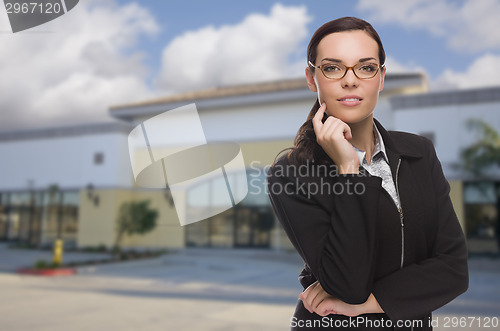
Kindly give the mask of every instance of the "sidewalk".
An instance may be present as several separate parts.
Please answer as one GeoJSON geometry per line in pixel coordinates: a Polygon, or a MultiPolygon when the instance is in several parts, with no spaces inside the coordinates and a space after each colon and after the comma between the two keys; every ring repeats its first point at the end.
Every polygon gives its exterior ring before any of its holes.
{"type": "MultiPolygon", "coordinates": [[[[242,331],[257,330],[262,331],[287,330],[300,288],[297,277],[302,265],[298,254],[265,250],[207,249],[187,249],[153,259],[100,265],[93,267],[80,267],[78,275],[65,277],[47,277],[23,276],[12,273],[15,261],[28,260],[23,254],[34,254],[23,250],[0,249],[0,259],[5,267],[3,257],[12,254],[7,271],[0,274],[0,327],[6,330],[130,330],[197,330],[204,331],[227,330],[242,331]]],[[[500,317],[500,260],[475,259],[470,261],[471,274],[469,291],[441,309],[433,315],[443,323],[444,317],[491,316],[500,317]]],[[[476,328],[457,328],[457,330],[488,330],[476,328]]],[[[451,330],[440,325],[436,330],[451,330]]]]}
{"type": "MultiPolygon", "coordinates": [[[[53,252],[49,250],[39,250],[16,248],[8,248],[8,243],[0,243],[0,272],[15,272],[18,268],[25,267],[33,267],[35,262],[38,260],[44,260],[51,263],[53,256],[53,252]]],[[[109,259],[110,255],[111,254],[99,253],[64,252],[63,259],[64,263],[73,262],[79,262],[92,260],[93,261],[109,259]]]]}

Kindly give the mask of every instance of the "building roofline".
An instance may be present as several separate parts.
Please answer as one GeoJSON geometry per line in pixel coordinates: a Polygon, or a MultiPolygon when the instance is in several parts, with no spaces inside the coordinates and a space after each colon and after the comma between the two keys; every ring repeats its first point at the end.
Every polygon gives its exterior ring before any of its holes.
{"type": "Polygon", "coordinates": [[[192,101],[196,100],[209,99],[241,95],[255,94],[288,90],[302,89],[307,88],[307,84],[305,78],[295,78],[293,79],[246,84],[242,84],[227,86],[222,86],[187,92],[149,100],[140,101],[140,102],[111,106],[109,110],[118,110],[127,108],[171,103],[185,101],[192,101]]]}
{"type": "Polygon", "coordinates": [[[118,121],[113,122],[89,123],[88,124],[72,125],[57,127],[36,128],[30,129],[24,129],[0,132],[0,142],[40,139],[55,138],[73,136],[77,136],[98,134],[123,133],[128,135],[134,126],[130,123],[123,121],[118,121]]]}
{"type": "MultiPolygon", "coordinates": [[[[190,103],[196,102],[199,109],[204,109],[219,108],[237,105],[256,104],[268,102],[275,102],[287,99],[295,100],[313,97],[313,95],[308,88],[305,77],[283,80],[217,87],[184,93],[133,103],[112,106],[108,109],[112,117],[127,119],[136,116],[155,114],[190,103]],[[259,99],[255,99],[255,95],[260,95],[259,99]]],[[[384,89],[389,90],[403,87],[411,85],[425,85],[425,74],[418,72],[410,73],[387,73],[384,89]]]]}
{"type": "Polygon", "coordinates": [[[424,94],[406,95],[396,95],[390,98],[391,107],[396,110],[401,109],[428,108],[429,107],[469,104],[493,102],[497,102],[500,101],[500,86],[495,86],[489,87],[458,90],[430,92],[424,94]]]}

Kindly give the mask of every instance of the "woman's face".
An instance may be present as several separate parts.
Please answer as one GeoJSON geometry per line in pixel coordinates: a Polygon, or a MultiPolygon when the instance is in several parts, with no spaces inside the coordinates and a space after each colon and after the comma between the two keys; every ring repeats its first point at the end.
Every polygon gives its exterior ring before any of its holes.
{"type": "MultiPolygon", "coordinates": [[[[306,73],[309,87],[313,92],[317,92],[320,103],[326,102],[327,108],[327,113],[347,123],[358,123],[369,117],[373,112],[378,100],[378,94],[384,87],[385,68],[381,68],[373,78],[367,79],[360,79],[355,76],[352,70],[348,70],[345,76],[340,79],[329,79],[324,76],[320,69],[316,68],[313,75],[308,66],[306,73]]],[[[317,57],[314,65],[321,65],[325,63],[335,63],[339,61],[346,66],[353,66],[361,61],[380,64],[378,53],[378,44],[367,32],[359,30],[328,34],[324,37],[317,46],[317,57]]]]}

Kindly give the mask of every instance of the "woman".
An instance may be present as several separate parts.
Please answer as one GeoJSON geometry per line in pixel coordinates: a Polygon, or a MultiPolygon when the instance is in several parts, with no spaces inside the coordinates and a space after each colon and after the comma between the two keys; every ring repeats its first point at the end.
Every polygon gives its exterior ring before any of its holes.
{"type": "Polygon", "coordinates": [[[374,330],[432,330],[431,313],[468,289],[467,251],[464,236],[449,197],[449,185],[444,176],[432,143],[426,138],[407,133],[387,131],[372,115],[383,87],[386,69],[384,65],[385,55],[381,40],[370,24],[357,18],[345,17],[324,24],[314,34],[308,46],[306,76],[310,90],[317,93],[318,99],[298,132],[290,152],[276,159],[268,174],[268,191],[273,207],[289,238],[306,263],[299,279],[305,290],[300,296],[290,325],[292,330],[337,329],[374,330]]]}

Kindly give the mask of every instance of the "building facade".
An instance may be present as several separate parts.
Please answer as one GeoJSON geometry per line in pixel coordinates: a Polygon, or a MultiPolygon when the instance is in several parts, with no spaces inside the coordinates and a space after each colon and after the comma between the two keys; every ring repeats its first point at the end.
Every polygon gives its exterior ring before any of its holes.
{"type": "MultiPolygon", "coordinates": [[[[500,208],[500,169],[491,169],[484,178],[480,180],[463,169],[462,151],[482,139],[480,132],[470,125],[471,121],[481,121],[488,124],[495,132],[500,133],[500,87],[491,87],[463,90],[459,90],[436,92],[417,95],[400,95],[392,97],[390,101],[393,112],[395,126],[399,130],[411,132],[426,136],[433,141],[445,175],[452,186],[451,193],[455,209],[459,217],[463,221],[464,229],[468,239],[468,247],[470,252],[498,252],[500,247],[500,225],[498,219],[498,212],[500,208]]],[[[499,144],[497,152],[500,152],[499,144]]]]}
{"type": "MultiPolygon", "coordinates": [[[[124,247],[248,247],[293,249],[275,218],[266,193],[266,171],[280,150],[291,146],[298,129],[304,122],[317,96],[308,89],[304,78],[281,81],[216,88],[171,96],[160,99],[111,107],[110,114],[118,120],[112,123],[0,133],[1,172],[4,176],[0,183],[0,240],[25,242],[37,246],[50,246],[56,237],[63,237],[67,246],[112,246],[116,237],[116,220],[120,206],[127,201],[151,200],[151,207],[159,211],[157,226],[152,232],[139,236],[127,236],[123,241],[124,247]],[[249,193],[243,201],[231,209],[205,220],[184,226],[180,226],[174,204],[167,190],[138,188],[133,178],[127,144],[128,135],[135,126],[155,115],[195,102],[207,141],[231,141],[239,144],[245,161],[249,193]]],[[[458,162],[457,152],[463,145],[457,137],[449,137],[458,130],[469,115],[473,117],[477,109],[484,109],[484,116],[490,122],[498,118],[499,99],[495,96],[489,99],[480,96],[475,103],[456,102],[439,94],[427,94],[426,78],[421,74],[387,74],[384,90],[381,94],[374,116],[387,128],[413,132],[425,135],[433,139],[451,186],[451,195],[458,216],[464,227],[467,211],[463,176],[452,165],[458,162]],[[459,121],[449,120],[458,114],[468,114],[459,121]],[[441,101],[430,103],[429,98],[441,101]]],[[[197,187],[188,190],[186,203],[196,198],[197,187]]],[[[214,184],[209,181],[203,184],[203,189],[212,190],[214,184]]],[[[448,92],[463,95],[462,91],[448,92]]]]}

